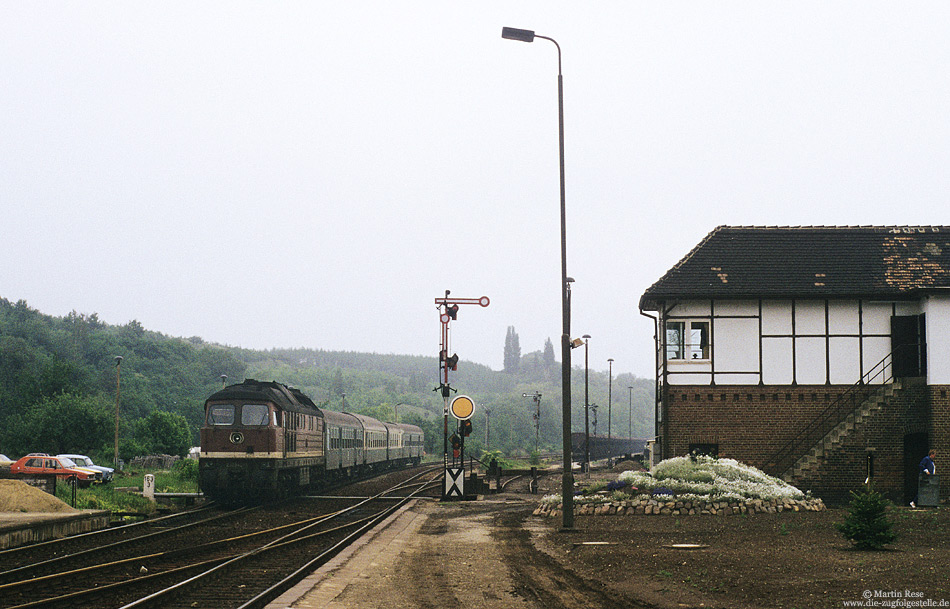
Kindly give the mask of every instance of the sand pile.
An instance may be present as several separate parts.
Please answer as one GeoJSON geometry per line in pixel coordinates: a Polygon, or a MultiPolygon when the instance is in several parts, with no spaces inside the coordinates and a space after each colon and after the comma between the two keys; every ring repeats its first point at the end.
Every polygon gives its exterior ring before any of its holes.
{"type": "Polygon", "coordinates": [[[33,487],[20,480],[6,479],[0,479],[0,512],[53,512],[57,513],[78,511],[54,496],[38,488],[33,487]]]}

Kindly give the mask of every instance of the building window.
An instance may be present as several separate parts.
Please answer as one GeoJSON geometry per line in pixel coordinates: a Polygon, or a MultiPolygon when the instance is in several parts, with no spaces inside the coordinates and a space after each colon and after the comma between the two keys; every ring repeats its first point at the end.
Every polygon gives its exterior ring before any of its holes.
{"type": "Polygon", "coordinates": [[[666,321],[666,355],[668,360],[710,360],[709,329],[710,325],[708,321],[666,321]]]}
{"type": "Polygon", "coordinates": [[[705,456],[718,457],[718,443],[689,443],[689,455],[698,456],[700,455],[705,456]]]}

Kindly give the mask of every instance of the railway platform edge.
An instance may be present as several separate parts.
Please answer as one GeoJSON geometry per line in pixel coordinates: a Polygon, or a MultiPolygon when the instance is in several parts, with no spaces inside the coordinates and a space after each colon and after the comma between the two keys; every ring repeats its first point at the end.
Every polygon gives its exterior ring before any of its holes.
{"type": "Polygon", "coordinates": [[[109,526],[111,513],[106,510],[83,510],[69,513],[49,512],[30,513],[26,512],[0,512],[0,551],[30,543],[35,543],[57,538],[98,530],[109,526]]]}

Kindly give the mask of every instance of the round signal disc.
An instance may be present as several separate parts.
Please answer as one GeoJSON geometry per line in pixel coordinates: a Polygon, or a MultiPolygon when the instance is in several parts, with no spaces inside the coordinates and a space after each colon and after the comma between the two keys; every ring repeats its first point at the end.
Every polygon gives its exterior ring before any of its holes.
{"type": "Polygon", "coordinates": [[[450,409],[454,417],[460,420],[467,420],[473,415],[474,409],[474,403],[472,399],[464,395],[458,395],[451,403],[450,409]]]}

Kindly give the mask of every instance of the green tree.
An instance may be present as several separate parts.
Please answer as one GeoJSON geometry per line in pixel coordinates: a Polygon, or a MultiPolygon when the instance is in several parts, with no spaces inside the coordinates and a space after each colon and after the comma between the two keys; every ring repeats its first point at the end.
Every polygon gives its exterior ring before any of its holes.
{"type": "Polygon", "coordinates": [[[145,453],[152,454],[165,454],[185,456],[189,450],[192,434],[186,419],[181,415],[164,411],[156,410],[135,422],[135,440],[145,453]]]}
{"type": "Polygon", "coordinates": [[[504,357],[503,364],[505,372],[514,373],[518,371],[521,358],[521,351],[519,337],[515,330],[514,326],[509,326],[507,330],[504,349],[504,357]]]}
{"type": "Polygon", "coordinates": [[[547,338],[545,342],[543,353],[543,363],[546,368],[551,368],[555,366],[556,362],[554,349],[553,344],[550,338],[547,338]]]}
{"type": "Polygon", "coordinates": [[[332,377],[331,390],[333,396],[340,397],[344,394],[345,388],[342,371],[340,368],[336,368],[332,377]]]}
{"type": "Polygon", "coordinates": [[[79,452],[86,453],[98,451],[109,442],[113,428],[108,401],[103,398],[64,393],[51,397],[47,397],[20,413],[8,418],[3,430],[3,444],[13,454],[26,454],[32,452],[43,452],[51,454],[79,452]]]}
{"type": "Polygon", "coordinates": [[[852,492],[852,499],[848,516],[844,522],[835,525],[845,538],[853,541],[858,549],[875,550],[881,550],[896,539],[896,534],[891,531],[892,523],[888,520],[886,512],[889,502],[883,495],[869,488],[860,493],[852,492]]]}
{"type": "Polygon", "coordinates": [[[389,404],[380,404],[380,405],[363,408],[358,411],[359,414],[373,418],[380,421],[393,422],[395,418],[394,414],[394,410],[389,404]]]}

